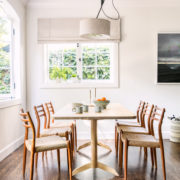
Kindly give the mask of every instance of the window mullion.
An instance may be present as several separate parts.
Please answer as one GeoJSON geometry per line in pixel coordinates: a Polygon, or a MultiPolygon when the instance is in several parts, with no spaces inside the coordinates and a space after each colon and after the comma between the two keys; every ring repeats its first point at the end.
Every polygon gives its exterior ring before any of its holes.
{"type": "Polygon", "coordinates": [[[77,59],[77,74],[80,78],[81,80],[82,78],[82,53],[81,44],[79,43],[77,43],[77,56],[76,61],[77,59]]]}

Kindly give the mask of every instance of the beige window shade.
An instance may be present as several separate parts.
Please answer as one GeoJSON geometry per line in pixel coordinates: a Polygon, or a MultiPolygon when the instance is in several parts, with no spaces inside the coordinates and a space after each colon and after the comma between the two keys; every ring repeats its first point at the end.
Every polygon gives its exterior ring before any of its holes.
{"type": "MultiPolygon", "coordinates": [[[[65,42],[70,42],[89,41],[93,41],[95,40],[84,39],[79,36],[79,32],[80,20],[83,18],[60,18],[56,19],[38,19],[38,43],[46,43],[65,42]]],[[[119,42],[120,40],[120,20],[110,20],[111,24],[110,33],[110,37],[109,39],[101,40],[96,40],[99,41],[114,41],[119,42]]]]}

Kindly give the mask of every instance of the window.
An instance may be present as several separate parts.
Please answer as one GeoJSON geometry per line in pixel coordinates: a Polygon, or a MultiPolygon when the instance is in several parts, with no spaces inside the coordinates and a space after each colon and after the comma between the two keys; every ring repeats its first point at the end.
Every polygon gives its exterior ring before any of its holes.
{"type": "Polygon", "coordinates": [[[45,51],[47,59],[46,68],[46,81],[50,83],[57,82],[60,80],[61,84],[73,84],[73,82],[80,82],[75,86],[93,86],[97,87],[97,85],[102,86],[118,86],[118,44],[116,43],[74,43],[72,44],[49,44],[45,45],[45,51]]]}
{"type": "Polygon", "coordinates": [[[2,8],[0,6],[0,97],[14,97],[14,87],[13,70],[12,66],[13,66],[12,56],[13,32],[13,27],[12,20],[10,20],[4,12],[2,8]]]}
{"type": "Polygon", "coordinates": [[[76,53],[76,44],[64,44],[66,45],[60,44],[62,45],[48,45],[48,54],[49,78],[51,80],[58,78],[62,78],[65,80],[71,79],[71,78],[73,74],[77,75],[77,64],[76,60],[77,56],[76,53]],[[61,71],[62,69],[62,77],[61,75],[57,76],[58,71],[58,67],[61,71]]]}

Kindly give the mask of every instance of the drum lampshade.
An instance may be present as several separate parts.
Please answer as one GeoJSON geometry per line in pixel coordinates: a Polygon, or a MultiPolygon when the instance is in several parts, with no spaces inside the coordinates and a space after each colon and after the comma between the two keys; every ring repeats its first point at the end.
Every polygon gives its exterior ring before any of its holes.
{"type": "Polygon", "coordinates": [[[91,18],[89,19],[84,19],[80,21],[80,37],[86,38],[89,39],[108,39],[110,36],[110,21],[103,19],[95,19],[91,18]]]}

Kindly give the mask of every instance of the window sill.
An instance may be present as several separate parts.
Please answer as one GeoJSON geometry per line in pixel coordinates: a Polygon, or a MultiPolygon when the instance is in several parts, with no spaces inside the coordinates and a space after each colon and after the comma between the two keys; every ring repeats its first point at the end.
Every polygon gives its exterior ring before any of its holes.
{"type": "Polygon", "coordinates": [[[64,83],[46,83],[42,84],[40,88],[43,89],[53,89],[68,88],[66,89],[71,88],[118,88],[118,83],[116,82],[107,83],[95,82],[97,83],[93,82],[92,83],[88,82],[81,82],[77,83],[68,82],[64,83]]]}
{"type": "Polygon", "coordinates": [[[21,104],[21,99],[0,99],[0,109],[6,108],[17,105],[21,104]]]}

